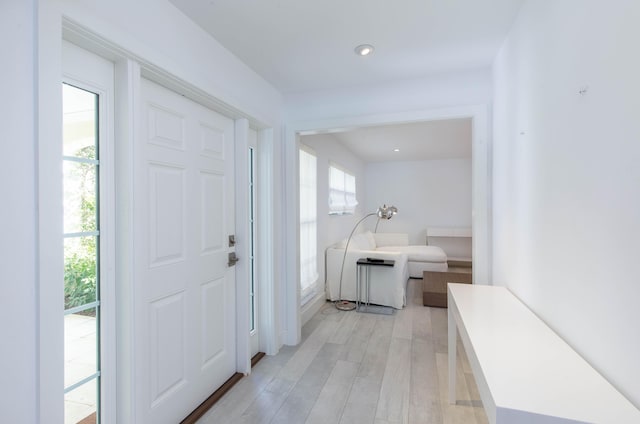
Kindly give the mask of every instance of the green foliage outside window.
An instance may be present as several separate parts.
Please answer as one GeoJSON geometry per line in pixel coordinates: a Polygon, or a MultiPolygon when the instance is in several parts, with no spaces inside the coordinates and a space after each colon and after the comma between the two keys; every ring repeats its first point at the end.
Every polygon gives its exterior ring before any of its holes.
{"type": "Polygon", "coordinates": [[[95,257],[91,258],[83,255],[73,253],[65,262],[65,309],[67,309],[89,303],[96,301],[96,276],[95,257]]]}
{"type": "MultiPolygon", "coordinates": [[[[97,297],[97,252],[96,245],[98,238],[93,236],[68,239],[65,245],[65,265],[64,273],[65,287],[64,291],[65,309],[71,308],[96,301],[97,297]]],[[[97,206],[96,165],[89,163],[78,163],[71,176],[79,182],[78,202],[80,209],[78,216],[80,223],[80,231],[85,232],[95,231],[97,227],[97,206]]],[[[95,146],[88,146],[76,151],[76,157],[95,159],[95,146]]]]}

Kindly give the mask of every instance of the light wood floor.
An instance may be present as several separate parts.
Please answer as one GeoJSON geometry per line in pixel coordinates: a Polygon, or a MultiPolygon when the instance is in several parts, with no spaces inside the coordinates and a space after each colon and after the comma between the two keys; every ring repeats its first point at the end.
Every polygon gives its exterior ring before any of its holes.
{"type": "Polygon", "coordinates": [[[467,360],[459,341],[457,404],[449,406],[447,396],[447,310],[421,306],[421,280],[411,279],[408,286],[408,307],[389,316],[337,311],[330,302],[303,327],[303,341],[296,347],[283,347],[278,355],[263,358],[254,368],[250,376],[243,379],[212,408],[198,423],[203,424],[234,423],[282,423],[291,424],[314,423],[375,424],[408,423],[484,424],[488,422],[467,360]]]}

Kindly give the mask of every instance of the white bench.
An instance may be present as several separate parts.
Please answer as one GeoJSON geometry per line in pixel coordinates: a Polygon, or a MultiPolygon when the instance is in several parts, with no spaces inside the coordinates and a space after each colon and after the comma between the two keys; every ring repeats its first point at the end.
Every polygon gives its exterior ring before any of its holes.
{"type": "Polygon", "coordinates": [[[448,284],[448,343],[449,365],[449,403],[456,403],[456,342],[458,330],[469,360],[489,422],[500,424],[539,423],[543,424],[562,423],[640,423],[640,411],[620,393],[507,289],[502,287],[460,284],[448,284]]]}

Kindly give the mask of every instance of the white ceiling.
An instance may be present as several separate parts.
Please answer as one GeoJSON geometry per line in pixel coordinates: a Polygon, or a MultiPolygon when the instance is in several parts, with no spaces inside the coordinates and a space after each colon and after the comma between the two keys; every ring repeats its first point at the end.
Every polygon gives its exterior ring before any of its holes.
{"type": "Polygon", "coordinates": [[[408,161],[440,159],[471,158],[471,143],[472,131],[470,118],[432,121],[362,128],[343,132],[338,132],[330,134],[348,149],[365,162],[408,161]],[[393,152],[396,147],[400,152],[393,152]]]}
{"type": "Polygon", "coordinates": [[[324,0],[320,1],[298,0],[169,0],[228,49],[283,93],[334,88],[422,77],[435,73],[490,66],[514,19],[523,0],[324,0]],[[363,43],[373,44],[377,50],[369,57],[357,57],[352,49],[363,43]]]}

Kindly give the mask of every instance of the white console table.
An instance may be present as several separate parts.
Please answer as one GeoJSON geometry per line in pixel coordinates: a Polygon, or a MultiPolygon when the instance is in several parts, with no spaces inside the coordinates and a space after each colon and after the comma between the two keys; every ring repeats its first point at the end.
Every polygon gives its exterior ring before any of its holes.
{"type": "Polygon", "coordinates": [[[456,403],[456,342],[458,330],[469,360],[489,422],[498,424],[605,423],[627,424],[640,423],[640,411],[635,407],[566,343],[507,289],[503,287],[461,284],[448,284],[448,319],[449,393],[450,403],[456,403]]]}

